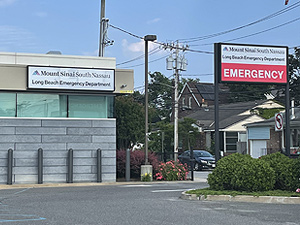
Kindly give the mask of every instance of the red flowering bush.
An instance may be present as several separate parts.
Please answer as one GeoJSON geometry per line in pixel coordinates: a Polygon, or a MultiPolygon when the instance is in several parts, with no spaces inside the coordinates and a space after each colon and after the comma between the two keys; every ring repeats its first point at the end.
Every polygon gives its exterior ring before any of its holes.
{"type": "MultiPolygon", "coordinates": [[[[130,169],[131,173],[130,174],[131,178],[140,178],[141,174],[140,170],[141,166],[145,164],[145,152],[142,150],[136,150],[132,152],[130,152],[130,169]]],[[[116,155],[117,159],[117,178],[121,178],[125,177],[126,169],[126,150],[118,150],[116,155]]],[[[158,158],[155,153],[151,152],[148,152],[148,159],[150,163],[153,167],[153,174],[155,174],[158,170],[159,162],[158,158]]]]}
{"type": "Polygon", "coordinates": [[[185,180],[187,179],[188,169],[186,164],[184,165],[179,162],[179,160],[176,164],[174,161],[167,161],[169,162],[159,164],[159,168],[157,173],[155,175],[156,180],[163,180],[170,181],[181,180],[185,180]]]}

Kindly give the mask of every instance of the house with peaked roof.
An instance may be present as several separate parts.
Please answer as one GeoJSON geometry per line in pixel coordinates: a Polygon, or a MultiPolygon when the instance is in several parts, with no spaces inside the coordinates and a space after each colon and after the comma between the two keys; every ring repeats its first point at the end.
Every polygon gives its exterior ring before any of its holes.
{"type": "MultiPolygon", "coordinates": [[[[246,142],[247,144],[247,135],[246,128],[244,124],[257,122],[266,120],[257,114],[257,110],[261,108],[280,108],[285,109],[281,105],[271,100],[259,100],[257,101],[246,102],[242,102],[227,104],[219,104],[219,118],[220,140],[220,150],[225,154],[235,153],[236,152],[245,153],[247,149],[246,142]]],[[[197,147],[203,149],[210,149],[212,146],[215,126],[214,117],[214,105],[209,105],[200,109],[186,116],[187,117],[195,119],[200,132],[202,137],[198,138],[202,140],[197,147]]]]}
{"type": "MultiPolygon", "coordinates": [[[[186,116],[201,109],[201,108],[209,106],[214,104],[214,85],[211,83],[206,83],[186,82],[179,95],[179,118],[185,117],[186,116]]],[[[228,103],[227,98],[227,94],[225,94],[220,97],[220,102],[223,103],[228,103]]],[[[228,91],[228,88],[224,85],[220,85],[220,89],[224,91],[228,91]]]]}
{"type": "MultiPolygon", "coordinates": [[[[246,124],[245,126],[247,130],[247,153],[251,155],[252,157],[257,158],[263,155],[269,154],[280,151],[284,153],[285,152],[285,112],[283,112],[283,131],[275,131],[275,116],[267,120],[253,123],[246,124]]],[[[300,154],[300,108],[292,108],[290,111],[290,147],[290,155],[296,154],[300,154]]]]}

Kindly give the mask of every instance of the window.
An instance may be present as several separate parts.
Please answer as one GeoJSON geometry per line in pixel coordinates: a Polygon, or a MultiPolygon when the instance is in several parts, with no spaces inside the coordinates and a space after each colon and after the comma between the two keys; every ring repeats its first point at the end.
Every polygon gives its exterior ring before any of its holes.
{"type": "Polygon", "coordinates": [[[63,95],[49,94],[17,94],[17,117],[67,117],[67,96],[63,95]]]}
{"type": "Polygon", "coordinates": [[[189,108],[192,109],[192,97],[189,97],[189,108]]]}
{"type": "Polygon", "coordinates": [[[106,97],[104,96],[69,96],[69,117],[82,118],[107,118],[107,108],[106,97]]]}
{"type": "Polygon", "coordinates": [[[16,113],[16,95],[13,93],[1,93],[0,96],[0,117],[15,117],[16,113]]]}
{"type": "Polygon", "coordinates": [[[185,99],[183,96],[182,101],[182,107],[185,107],[186,106],[185,99]]]}
{"type": "Polygon", "coordinates": [[[0,117],[34,117],[57,118],[65,118],[69,117],[76,118],[112,118],[114,115],[114,96],[69,95],[49,94],[15,93],[0,93],[0,117]]]}
{"type": "Polygon", "coordinates": [[[226,132],[226,151],[229,152],[235,152],[237,149],[238,136],[238,132],[226,132]]]}

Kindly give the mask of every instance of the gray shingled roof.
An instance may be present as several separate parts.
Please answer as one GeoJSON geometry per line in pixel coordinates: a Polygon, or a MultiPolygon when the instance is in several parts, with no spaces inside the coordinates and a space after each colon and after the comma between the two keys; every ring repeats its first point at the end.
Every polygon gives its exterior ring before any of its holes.
{"type": "MultiPolygon", "coordinates": [[[[247,118],[251,116],[249,115],[238,115],[246,111],[254,108],[270,100],[258,100],[256,101],[246,102],[242,102],[227,104],[220,104],[219,107],[219,125],[220,129],[224,129],[229,126],[234,124],[247,118]]],[[[203,108],[187,116],[188,117],[197,120],[204,129],[214,129],[214,106],[208,106],[210,107],[203,108]]]]}

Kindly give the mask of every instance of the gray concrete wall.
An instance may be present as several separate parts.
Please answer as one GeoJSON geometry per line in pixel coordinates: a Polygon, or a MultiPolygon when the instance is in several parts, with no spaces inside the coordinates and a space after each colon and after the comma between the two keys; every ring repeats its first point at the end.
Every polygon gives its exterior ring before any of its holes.
{"type": "Polygon", "coordinates": [[[112,182],[116,181],[116,123],[115,119],[50,119],[42,119],[0,118],[0,183],[5,184],[7,181],[7,161],[8,149],[13,149],[13,183],[38,183],[38,172],[37,165],[38,149],[42,147],[44,159],[43,176],[44,183],[49,183],[66,182],[67,178],[68,154],[68,150],[72,147],[74,155],[74,173],[73,182],[96,182],[97,178],[97,149],[102,149],[102,182],[112,182]]]}

